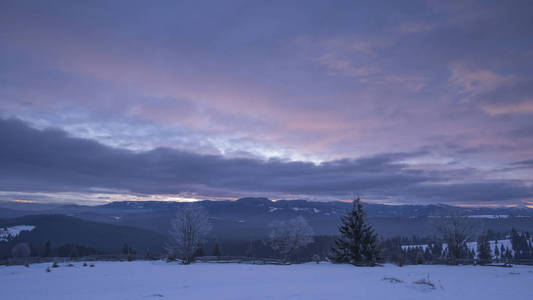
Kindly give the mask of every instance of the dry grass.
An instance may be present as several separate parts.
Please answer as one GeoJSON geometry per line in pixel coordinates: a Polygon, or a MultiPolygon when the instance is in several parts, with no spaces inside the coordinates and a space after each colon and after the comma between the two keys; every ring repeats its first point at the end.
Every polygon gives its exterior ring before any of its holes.
{"type": "Polygon", "coordinates": [[[419,285],[424,285],[432,289],[436,289],[436,287],[434,283],[433,283],[428,279],[421,279],[412,283],[419,285]]]}
{"type": "Polygon", "coordinates": [[[403,283],[403,281],[397,278],[393,277],[384,277],[383,280],[386,281],[390,282],[391,283],[403,283]]]}

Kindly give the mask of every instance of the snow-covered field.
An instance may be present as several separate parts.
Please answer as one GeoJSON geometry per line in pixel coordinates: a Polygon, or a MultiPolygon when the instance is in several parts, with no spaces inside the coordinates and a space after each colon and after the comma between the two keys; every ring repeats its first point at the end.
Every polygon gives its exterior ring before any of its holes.
{"type": "Polygon", "coordinates": [[[51,264],[38,264],[29,266],[0,266],[0,299],[100,299],[293,299],[484,299],[533,299],[533,267],[517,266],[512,268],[469,266],[430,266],[426,265],[398,267],[393,265],[371,268],[355,267],[348,265],[318,264],[312,263],[289,266],[199,263],[186,266],[171,263],[139,261],[135,262],[96,262],[94,267],[82,267],[82,263],[75,263],[75,267],[68,267],[64,264],[48,273],[44,270],[51,264]],[[413,283],[422,279],[429,279],[436,287],[413,283]]]}

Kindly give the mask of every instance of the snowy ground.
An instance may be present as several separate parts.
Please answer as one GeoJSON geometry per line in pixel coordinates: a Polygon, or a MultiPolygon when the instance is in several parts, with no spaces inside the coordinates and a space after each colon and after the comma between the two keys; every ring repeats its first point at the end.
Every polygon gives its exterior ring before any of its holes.
{"type": "Polygon", "coordinates": [[[517,266],[512,268],[469,266],[410,266],[398,267],[391,265],[372,268],[355,267],[348,265],[317,264],[313,263],[289,266],[199,263],[186,266],[161,262],[138,261],[134,262],[96,262],[94,267],[82,267],[82,263],[75,263],[75,267],[68,267],[64,264],[48,273],[44,271],[51,264],[38,264],[29,266],[0,266],[0,299],[100,299],[313,299],[484,299],[533,299],[533,267],[517,266]],[[419,279],[428,279],[435,284],[435,288],[413,283],[419,279]],[[387,276],[394,279],[384,280],[387,276]]]}

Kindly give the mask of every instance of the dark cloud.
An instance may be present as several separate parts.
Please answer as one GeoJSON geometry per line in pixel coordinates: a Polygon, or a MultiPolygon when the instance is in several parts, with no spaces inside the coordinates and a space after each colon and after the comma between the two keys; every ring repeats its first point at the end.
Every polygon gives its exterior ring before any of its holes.
{"type": "Polygon", "coordinates": [[[109,190],[125,193],[139,193],[147,195],[192,192],[201,195],[215,194],[228,196],[243,195],[250,193],[263,193],[267,195],[306,195],[312,197],[345,197],[352,192],[359,192],[367,197],[400,199],[406,202],[469,202],[473,201],[502,202],[532,197],[533,191],[517,182],[499,181],[464,183],[445,183],[451,180],[458,181],[457,175],[466,176],[471,172],[462,169],[444,171],[426,170],[414,167],[401,161],[422,157],[427,152],[405,153],[387,153],[356,159],[345,159],[328,161],[317,165],[309,162],[288,161],[279,159],[264,160],[251,158],[227,158],[217,155],[203,155],[166,148],[159,148],[151,151],[139,152],[109,147],[92,140],[70,137],[63,131],[55,129],[37,130],[16,119],[0,119],[0,166],[0,190],[8,192],[79,192],[90,193],[96,190],[109,190]]]}

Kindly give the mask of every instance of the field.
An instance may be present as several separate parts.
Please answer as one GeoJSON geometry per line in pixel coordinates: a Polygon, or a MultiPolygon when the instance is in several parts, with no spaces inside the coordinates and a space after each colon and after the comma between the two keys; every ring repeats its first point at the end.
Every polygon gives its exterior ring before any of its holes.
{"type": "Polygon", "coordinates": [[[431,266],[427,265],[398,267],[393,265],[372,268],[324,263],[319,264],[311,263],[289,266],[199,263],[187,266],[159,261],[138,261],[134,262],[95,262],[95,267],[85,266],[77,261],[72,268],[63,263],[47,272],[48,264],[36,264],[29,267],[19,266],[0,266],[0,299],[58,299],[201,299],[430,299],[533,299],[533,267],[516,266],[512,268],[469,266],[431,266]]]}

